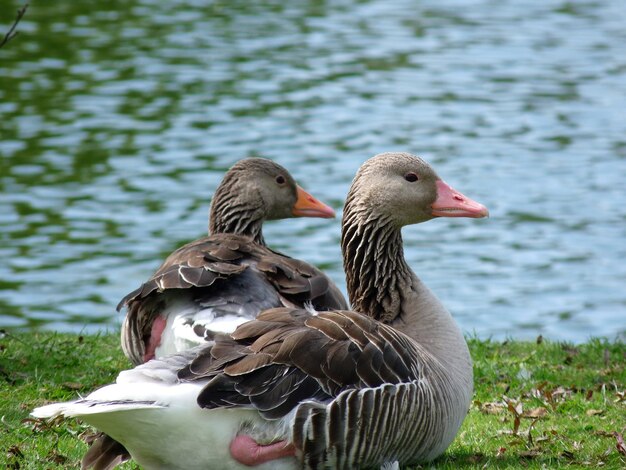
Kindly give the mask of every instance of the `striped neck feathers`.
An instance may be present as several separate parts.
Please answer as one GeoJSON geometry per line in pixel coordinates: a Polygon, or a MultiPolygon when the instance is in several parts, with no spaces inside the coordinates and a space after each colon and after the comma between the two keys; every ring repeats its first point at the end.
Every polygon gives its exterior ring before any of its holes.
{"type": "Polygon", "coordinates": [[[217,190],[211,205],[209,221],[209,234],[226,233],[249,236],[257,243],[265,247],[266,245],[262,232],[262,225],[266,216],[260,196],[253,198],[249,198],[244,202],[241,197],[234,196],[229,189],[222,185],[217,190]]]}
{"type": "Polygon", "coordinates": [[[344,210],[342,229],[342,253],[347,282],[347,288],[352,308],[382,322],[390,323],[402,314],[402,307],[407,294],[412,294],[414,274],[404,260],[403,246],[400,228],[388,218],[374,214],[368,209],[349,199],[344,210]]]}

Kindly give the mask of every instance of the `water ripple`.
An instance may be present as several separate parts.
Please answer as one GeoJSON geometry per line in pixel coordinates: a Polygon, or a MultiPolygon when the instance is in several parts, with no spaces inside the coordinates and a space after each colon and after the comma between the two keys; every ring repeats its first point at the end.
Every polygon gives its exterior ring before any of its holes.
{"type": "MultiPolygon", "coordinates": [[[[439,220],[404,230],[407,259],[455,315],[465,330],[482,336],[531,338],[537,335],[580,342],[591,335],[626,336],[625,246],[626,102],[625,10],[620,1],[530,4],[456,0],[437,1],[251,2],[221,2],[141,0],[122,5],[78,1],[32,7],[20,25],[21,34],[1,51],[0,74],[0,255],[0,321],[4,326],[78,331],[114,327],[121,320],[114,310],[117,300],[147,277],[173,248],[205,233],[209,200],[225,169],[244,156],[263,155],[284,164],[305,187],[339,210],[357,166],[377,152],[398,149],[418,153],[429,159],[448,182],[489,207],[492,217],[487,221],[439,220]]],[[[268,223],[266,236],[272,246],[322,266],[343,288],[337,220],[295,220],[268,223]]],[[[0,11],[14,11],[11,1],[0,0],[0,11]]]]}

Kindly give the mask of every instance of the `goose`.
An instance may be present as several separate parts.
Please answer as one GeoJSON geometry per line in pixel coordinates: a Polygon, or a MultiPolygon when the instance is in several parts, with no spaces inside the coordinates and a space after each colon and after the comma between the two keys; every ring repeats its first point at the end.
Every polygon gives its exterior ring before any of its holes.
{"type": "Polygon", "coordinates": [[[137,463],[148,469],[273,469],[328,468],[345,469],[375,467],[390,468],[429,461],[442,454],[454,438],[468,410],[473,389],[472,362],[465,339],[449,312],[408,266],[403,255],[401,227],[440,217],[487,217],[488,209],[448,186],[423,159],[407,153],[383,153],[364,162],[353,181],[344,208],[341,242],[349,295],[354,311],[338,310],[319,312],[312,308],[280,307],[264,311],[256,319],[238,326],[231,335],[217,335],[213,343],[154,360],[119,374],[117,381],[77,401],[44,405],[31,413],[37,418],[77,417],[105,432],[126,447],[137,463]]]}
{"type": "Polygon", "coordinates": [[[287,170],[273,161],[261,158],[251,158],[239,161],[226,173],[214,196],[210,211],[209,235],[179,248],[170,254],[150,279],[124,297],[117,307],[118,311],[126,306],[128,310],[121,329],[122,347],[126,356],[136,365],[157,357],[181,351],[213,339],[216,332],[232,332],[237,325],[253,318],[264,309],[281,306],[302,306],[308,300],[318,309],[347,308],[347,302],[338,287],[318,269],[302,261],[293,259],[267,248],[262,232],[262,223],[267,220],[295,217],[334,217],[334,211],[298,186],[287,170]]]}

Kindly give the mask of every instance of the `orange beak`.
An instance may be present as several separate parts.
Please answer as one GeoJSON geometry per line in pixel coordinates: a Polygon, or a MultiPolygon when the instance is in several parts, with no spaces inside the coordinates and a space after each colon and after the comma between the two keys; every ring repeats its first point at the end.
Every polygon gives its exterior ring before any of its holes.
{"type": "Polygon", "coordinates": [[[310,217],[331,218],[335,217],[335,213],[333,209],[315,198],[299,186],[297,186],[297,199],[295,205],[293,206],[292,213],[295,217],[310,217]]]}

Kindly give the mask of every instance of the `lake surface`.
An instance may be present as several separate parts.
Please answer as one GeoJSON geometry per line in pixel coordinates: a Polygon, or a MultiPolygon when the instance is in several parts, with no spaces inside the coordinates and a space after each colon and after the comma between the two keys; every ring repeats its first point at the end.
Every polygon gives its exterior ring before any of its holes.
{"type": "MultiPolygon", "coordinates": [[[[69,2],[32,2],[15,38],[0,51],[0,325],[5,328],[38,328],[88,332],[119,327],[115,304],[150,275],[171,250],[206,233],[209,201],[225,170],[241,157],[262,155],[283,164],[312,193],[340,210],[353,174],[364,160],[382,151],[403,150],[424,156],[453,187],[490,207],[491,219],[441,219],[404,229],[406,257],[413,268],[444,302],[466,332],[485,338],[534,338],[540,334],[556,340],[583,341],[591,336],[626,337],[626,7],[621,0],[589,2],[411,1],[208,2],[143,0],[100,2],[76,0],[69,2]]],[[[322,266],[345,290],[339,250],[340,220],[294,219],[266,224],[265,237],[272,247],[322,266]]],[[[0,0],[0,18],[3,34],[13,20],[18,2],[0,0]]]]}

